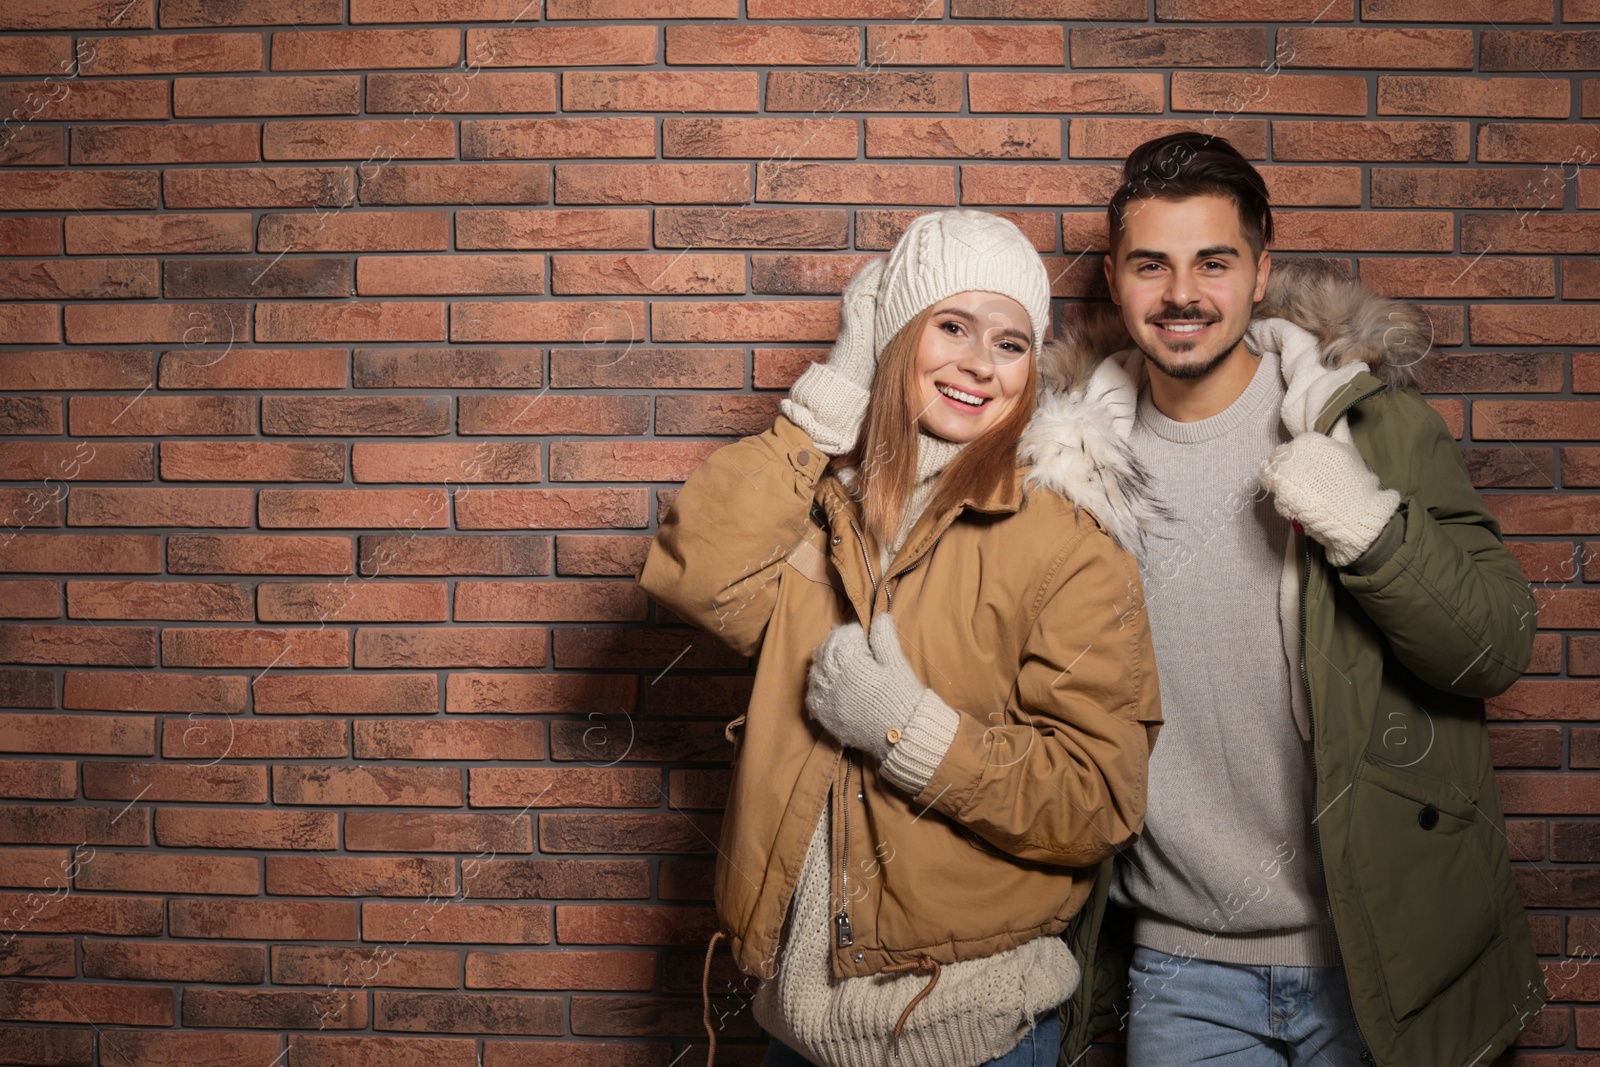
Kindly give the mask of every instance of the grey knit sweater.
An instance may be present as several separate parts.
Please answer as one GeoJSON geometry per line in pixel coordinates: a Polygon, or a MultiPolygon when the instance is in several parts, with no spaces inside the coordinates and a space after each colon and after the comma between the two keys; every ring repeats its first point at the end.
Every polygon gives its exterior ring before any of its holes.
{"type": "MultiPolygon", "coordinates": [[[[1055,1008],[1075,991],[1079,973],[1067,944],[1058,937],[1040,937],[994,956],[943,966],[934,990],[912,1011],[903,1028],[897,1057],[890,1056],[890,1036],[901,1011],[927,983],[926,977],[912,974],[835,979],[831,974],[832,889],[828,842],[828,819],[825,811],[813,834],[792,901],[776,976],[760,985],[752,1005],[754,1017],[771,1034],[822,1067],[975,1067],[1014,1049],[1041,1013],[1055,1008]]],[[[884,546],[878,573],[898,549],[930,499],[939,476],[962,447],[922,433],[919,443],[917,484],[894,543],[884,546]]],[[[954,738],[930,719],[923,728],[940,731],[941,737],[925,739],[942,754],[954,738]]],[[[909,726],[900,749],[914,739],[909,726]]]]}
{"type": "Polygon", "coordinates": [[[1286,436],[1279,418],[1285,389],[1275,353],[1264,353],[1246,389],[1224,412],[1185,424],[1163,416],[1144,391],[1131,441],[1171,519],[1158,525],[1140,564],[1156,657],[1165,726],[1150,759],[1148,806],[1143,834],[1118,863],[1112,898],[1137,909],[1135,942],[1170,954],[1254,965],[1330,965],[1336,961],[1311,836],[1309,754],[1293,718],[1290,686],[1300,683],[1285,655],[1279,617],[1278,587],[1289,530],[1257,476],[1264,459],[1286,436]]]}

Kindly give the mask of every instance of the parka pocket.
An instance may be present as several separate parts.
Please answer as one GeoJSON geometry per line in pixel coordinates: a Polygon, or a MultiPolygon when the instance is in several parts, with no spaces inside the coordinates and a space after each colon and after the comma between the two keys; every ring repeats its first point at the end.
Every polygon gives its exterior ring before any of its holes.
{"type": "Polygon", "coordinates": [[[1368,759],[1360,763],[1353,784],[1351,826],[1346,855],[1365,922],[1367,939],[1378,964],[1393,1018],[1398,1022],[1418,1012],[1465,971],[1496,938],[1495,888],[1482,835],[1492,829],[1469,795],[1451,783],[1383,765],[1368,759]]]}

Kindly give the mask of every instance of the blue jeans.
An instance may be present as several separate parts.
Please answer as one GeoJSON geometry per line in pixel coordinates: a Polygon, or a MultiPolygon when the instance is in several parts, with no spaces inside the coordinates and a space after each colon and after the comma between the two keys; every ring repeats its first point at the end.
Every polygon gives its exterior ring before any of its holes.
{"type": "MultiPolygon", "coordinates": [[[[1052,1010],[1037,1020],[1034,1027],[1024,1036],[1020,1044],[1005,1054],[989,1061],[980,1067],[1055,1067],[1059,1053],[1061,1041],[1059,1012],[1052,1010]]],[[[813,1067],[810,1061],[788,1046],[773,1038],[760,1067],[813,1067]]]]}
{"type": "Polygon", "coordinates": [[[1198,1063],[1220,1067],[1359,1067],[1363,1048],[1356,1031],[1342,972],[1336,967],[1256,966],[1184,958],[1141,946],[1135,948],[1130,969],[1132,999],[1127,1027],[1127,1067],[1166,1067],[1198,1063]]]}

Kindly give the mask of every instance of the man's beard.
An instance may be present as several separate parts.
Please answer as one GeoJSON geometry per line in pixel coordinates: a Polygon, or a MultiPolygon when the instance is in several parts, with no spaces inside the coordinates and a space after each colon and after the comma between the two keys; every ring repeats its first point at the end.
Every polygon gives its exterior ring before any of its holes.
{"type": "MultiPolygon", "coordinates": [[[[1210,374],[1228,358],[1245,336],[1242,330],[1239,335],[1220,349],[1217,355],[1203,363],[1193,364],[1170,365],[1159,355],[1136,341],[1136,345],[1150,362],[1166,376],[1175,380],[1190,381],[1201,379],[1210,374]]],[[[1193,319],[1189,321],[1206,321],[1199,319],[1193,319]]]]}

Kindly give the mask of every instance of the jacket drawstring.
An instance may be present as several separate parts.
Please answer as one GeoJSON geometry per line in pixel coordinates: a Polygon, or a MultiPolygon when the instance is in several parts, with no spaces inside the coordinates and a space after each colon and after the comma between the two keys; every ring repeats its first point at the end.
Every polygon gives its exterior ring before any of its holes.
{"type": "Polygon", "coordinates": [[[935,987],[940,977],[940,964],[930,957],[921,957],[913,961],[887,966],[880,972],[885,974],[913,972],[930,975],[928,983],[906,1006],[897,1020],[892,1032],[891,1049],[893,1054],[897,1054],[899,1039],[904,1025],[911,1012],[935,987]]]}
{"type": "Polygon", "coordinates": [[[711,1021],[711,1008],[709,994],[709,981],[713,954],[717,943],[725,937],[724,931],[719,929],[713,934],[708,943],[705,957],[702,981],[703,1015],[703,1022],[709,1041],[707,1067],[713,1067],[716,1047],[715,1033],[711,1021]]]}

